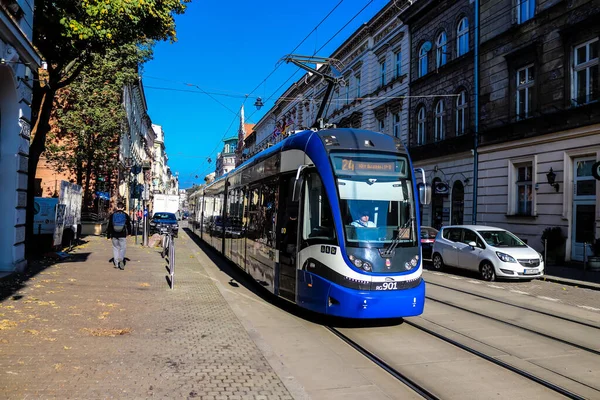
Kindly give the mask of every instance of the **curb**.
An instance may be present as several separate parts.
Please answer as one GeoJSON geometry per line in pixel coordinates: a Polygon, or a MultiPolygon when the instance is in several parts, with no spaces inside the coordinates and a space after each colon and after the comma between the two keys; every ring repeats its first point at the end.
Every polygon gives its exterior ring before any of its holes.
{"type": "Polygon", "coordinates": [[[593,283],[591,282],[581,281],[564,278],[553,276],[547,275],[536,279],[542,281],[547,281],[562,284],[584,288],[593,290],[600,291],[600,284],[593,283]]]}

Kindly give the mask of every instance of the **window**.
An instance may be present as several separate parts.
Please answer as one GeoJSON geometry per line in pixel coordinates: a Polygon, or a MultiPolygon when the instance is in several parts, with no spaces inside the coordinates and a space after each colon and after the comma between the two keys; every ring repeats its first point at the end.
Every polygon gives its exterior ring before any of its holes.
{"type": "Polygon", "coordinates": [[[467,245],[472,242],[476,243],[477,247],[481,248],[485,248],[482,239],[480,239],[478,235],[473,231],[468,229],[463,229],[463,236],[462,243],[467,244],[467,245]]]}
{"type": "Polygon", "coordinates": [[[395,77],[397,78],[401,76],[402,70],[402,65],[401,67],[402,59],[402,54],[400,49],[395,55],[395,64],[396,62],[395,69],[395,77]]]}
{"type": "Polygon", "coordinates": [[[417,116],[417,145],[424,145],[426,140],[426,127],[425,110],[424,106],[421,106],[418,111],[417,116]]]}
{"type": "Polygon", "coordinates": [[[349,83],[347,83],[345,87],[345,94],[346,102],[345,100],[346,105],[349,104],[349,96],[350,92],[349,83]]]}
{"type": "Polygon", "coordinates": [[[310,244],[326,243],[331,244],[337,244],[333,219],[328,199],[326,195],[324,187],[319,176],[315,171],[306,176],[304,187],[305,191],[303,200],[304,204],[302,230],[303,245],[310,244]]]}
{"type": "Polygon", "coordinates": [[[444,139],[445,130],[444,129],[444,104],[441,99],[436,105],[435,110],[435,125],[434,127],[435,141],[439,141],[444,139]]]}
{"type": "Polygon", "coordinates": [[[427,68],[428,58],[427,51],[425,47],[425,44],[423,44],[420,49],[419,54],[419,65],[418,76],[421,77],[426,75],[427,73],[427,68]]]}
{"type": "Polygon", "coordinates": [[[380,64],[380,85],[381,87],[385,85],[386,81],[385,82],[386,69],[386,65],[385,61],[382,61],[380,64]]]}
{"type": "Polygon", "coordinates": [[[394,137],[399,138],[400,138],[401,132],[401,120],[400,113],[396,113],[394,114],[393,115],[393,131],[394,137]]]}
{"type": "Polygon", "coordinates": [[[533,18],[535,10],[535,0],[518,0],[517,15],[518,23],[521,24],[527,21],[532,18],[533,18]]]}
{"type": "Polygon", "coordinates": [[[446,33],[442,31],[439,35],[436,41],[436,64],[437,68],[438,68],[446,64],[447,60],[447,38],[446,33]]]}
{"type": "Polygon", "coordinates": [[[380,118],[382,119],[378,119],[378,130],[383,133],[385,128],[385,123],[384,118],[380,118]]]}
{"type": "Polygon", "coordinates": [[[596,38],[574,48],[573,84],[572,89],[573,102],[577,105],[585,104],[599,99],[600,90],[598,81],[599,77],[599,60],[598,56],[599,40],[596,38]]]}
{"type": "Polygon", "coordinates": [[[469,49],[469,42],[468,35],[469,31],[468,20],[465,16],[459,23],[457,29],[457,58],[467,53],[469,49]]]}
{"type": "Polygon", "coordinates": [[[466,115],[467,104],[466,97],[466,93],[463,89],[459,94],[456,101],[456,136],[459,136],[465,133],[466,115]]]}
{"type": "Polygon", "coordinates": [[[524,119],[531,116],[532,106],[532,94],[534,82],[534,67],[532,64],[517,71],[516,84],[516,116],[517,120],[524,119]]]}
{"type": "Polygon", "coordinates": [[[356,96],[358,99],[361,95],[361,76],[362,75],[358,74],[356,75],[355,76],[355,82],[356,92],[356,96]]]}
{"type": "Polygon", "coordinates": [[[532,213],[533,187],[532,189],[532,165],[529,163],[515,166],[517,174],[516,179],[517,202],[516,209],[516,213],[519,215],[531,215],[532,213]]]}
{"type": "Polygon", "coordinates": [[[460,242],[462,233],[462,230],[459,228],[445,228],[447,229],[443,229],[443,231],[442,236],[446,239],[450,241],[456,242],[460,242]]]}

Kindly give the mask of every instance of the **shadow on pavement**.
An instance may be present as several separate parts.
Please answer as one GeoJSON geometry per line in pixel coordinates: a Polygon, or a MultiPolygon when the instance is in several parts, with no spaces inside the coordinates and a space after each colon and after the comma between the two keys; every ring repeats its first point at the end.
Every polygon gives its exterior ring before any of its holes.
{"type": "Polygon", "coordinates": [[[32,259],[28,259],[28,266],[26,271],[22,274],[14,273],[0,280],[0,302],[10,297],[14,300],[19,300],[24,296],[16,295],[17,292],[26,287],[29,280],[52,266],[59,263],[65,263],[86,262],[91,252],[70,254],[71,253],[53,252],[32,259]]]}
{"type": "Polygon", "coordinates": [[[190,230],[185,227],[185,231],[193,242],[199,247],[220,270],[231,277],[229,285],[235,288],[241,285],[258,296],[265,301],[295,316],[316,324],[340,328],[360,328],[394,326],[399,325],[405,321],[401,318],[365,320],[340,318],[321,314],[308,310],[302,308],[269,292],[266,288],[243,271],[236,265],[227,259],[210,246],[204,242],[190,230]]]}

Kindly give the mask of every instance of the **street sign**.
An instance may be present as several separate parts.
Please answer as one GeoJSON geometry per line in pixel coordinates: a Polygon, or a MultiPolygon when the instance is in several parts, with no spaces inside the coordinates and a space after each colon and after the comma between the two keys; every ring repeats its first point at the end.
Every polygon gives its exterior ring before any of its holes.
{"type": "Polygon", "coordinates": [[[600,180],[600,161],[597,162],[592,165],[592,174],[596,180],[600,180]]]}

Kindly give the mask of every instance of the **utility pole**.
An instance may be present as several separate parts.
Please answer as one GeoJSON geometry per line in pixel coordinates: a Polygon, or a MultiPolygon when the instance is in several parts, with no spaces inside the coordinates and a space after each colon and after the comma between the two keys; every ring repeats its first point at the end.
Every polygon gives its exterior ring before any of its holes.
{"type": "Polygon", "coordinates": [[[340,71],[344,68],[339,60],[333,58],[329,58],[313,56],[307,56],[290,54],[282,58],[286,63],[290,62],[307,71],[323,78],[328,84],[325,93],[314,122],[311,128],[322,128],[321,120],[326,106],[328,104],[331,93],[335,85],[345,86],[347,84],[341,75],[340,71]],[[328,75],[320,71],[316,67],[319,64],[329,66],[331,71],[334,75],[328,75]],[[314,68],[307,64],[316,64],[314,68]]]}
{"type": "Polygon", "coordinates": [[[478,184],[478,156],[479,134],[479,44],[480,38],[479,13],[479,0],[474,0],[474,81],[474,131],[473,170],[473,194],[472,221],[473,225],[477,225],[477,206],[478,184]]]}

